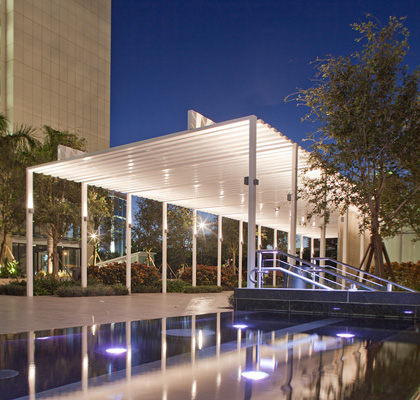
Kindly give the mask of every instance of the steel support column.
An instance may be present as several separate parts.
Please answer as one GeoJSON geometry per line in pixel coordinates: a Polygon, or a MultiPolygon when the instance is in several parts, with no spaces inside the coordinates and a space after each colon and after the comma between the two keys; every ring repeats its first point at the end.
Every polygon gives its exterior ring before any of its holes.
{"type": "Polygon", "coordinates": [[[82,183],[81,190],[81,200],[82,204],[81,205],[82,209],[81,232],[81,283],[82,287],[87,287],[87,227],[88,217],[87,194],[87,190],[88,186],[86,183],[82,183]]]}
{"type": "Polygon", "coordinates": [[[243,222],[241,219],[239,222],[239,243],[238,262],[238,288],[242,288],[242,279],[243,259],[242,261],[243,255],[243,222]]]}
{"type": "MultiPolygon", "coordinates": [[[[277,229],[274,229],[273,249],[277,250],[278,248],[278,243],[277,245],[278,240],[277,233],[277,229]]],[[[273,254],[273,267],[274,269],[277,265],[277,256],[274,252],[273,254]]],[[[276,286],[276,271],[273,271],[273,286],[276,286]]]]}
{"type": "Polygon", "coordinates": [[[222,232],[222,217],[220,214],[218,217],[218,247],[217,268],[217,286],[221,286],[221,275],[222,255],[222,243],[223,239],[222,232]]]}
{"type": "Polygon", "coordinates": [[[167,203],[163,201],[162,206],[162,293],[166,293],[167,291],[167,234],[168,230],[167,217],[167,203]]]}
{"type": "MultiPolygon", "coordinates": [[[[297,217],[297,194],[298,172],[298,147],[297,143],[293,143],[292,148],[292,157],[291,190],[291,202],[290,227],[288,240],[289,254],[296,255],[296,239],[297,217]]],[[[295,265],[295,259],[288,259],[289,264],[295,265]]]]}
{"type": "Polygon", "coordinates": [[[131,292],[131,240],[132,218],[132,194],[127,194],[126,207],[126,286],[130,294],[131,292]]]}
{"type": "Polygon", "coordinates": [[[33,193],[33,174],[32,170],[28,169],[26,171],[26,265],[27,287],[27,296],[32,298],[33,294],[33,214],[34,210],[33,193]]]}
{"type": "Polygon", "coordinates": [[[248,198],[248,238],[247,242],[248,250],[247,273],[247,288],[254,288],[255,284],[250,279],[250,274],[253,269],[255,269],[255,257],[256,245],[255,240],[256,218],[256,187],[257,183],[256,176],[256,148],[257,126],[257,117],[251,116],[249,123],[249,155],[248,198]]]}
{"type": "Polygon", "coordinates": [[[193,243],[192,262],[192,286],[196,286],[196,281],[197,261],[197,213],[196,209],[193,209],[193,240],[192,245],[193,243]]]}

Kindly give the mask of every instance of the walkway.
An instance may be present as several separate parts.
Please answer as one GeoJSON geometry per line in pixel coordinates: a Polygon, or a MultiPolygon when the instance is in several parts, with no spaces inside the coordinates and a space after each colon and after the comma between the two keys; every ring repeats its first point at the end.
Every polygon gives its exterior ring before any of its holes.
{"type": "Polygon", "coordinates": [[[0,334],[33,331],[57,328],[65,328],[77,326],[130,321],[187,315],[194,315],[224,311],[228,310],[228,298],[233,292],[195,294],[173,293],[162,294],[157,293],[134,294],[127,296],[89,297],[63,298],[48,296],[32,297],[0,296],[0,334]]]}

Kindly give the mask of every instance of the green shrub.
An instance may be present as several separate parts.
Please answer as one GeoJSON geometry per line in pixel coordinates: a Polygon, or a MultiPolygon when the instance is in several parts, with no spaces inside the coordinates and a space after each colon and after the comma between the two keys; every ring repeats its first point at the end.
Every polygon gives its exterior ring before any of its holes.
{"type": "Polygon", "coordinates": [[[4,265],[0,265],[0,278],[18,278],[23,277],[25,276],[25,272],[21,265],[19,261],[7,261],[7,259],[4,265]]]}
{"type": "MultiPolygon", "coordinates": [[[[404,262],[400,264],[394,261],[391,265],[396,279],[396,283],[401,285],[415,290],[420,291],[420,259],[417,263],[411,262],[404,262]]],[[[388,275],[387,278],[388,280],[392,280],[388,273],[388,270],[385,264],[385,270],[388,275]]]]}
{"type": "Polygon", "coordinates": [[[194,286],[189,286],[184,288],[184,293],[218,293],[222,292],[222,287],[213,285],[209,286],[198,286],[192,287],[194,286]]]}
{"type": "Polygon", "coordinates": [[[235,305],[234,300],[234,294],[231,294],[228,298],[228,302],[230,307],[233,308],[234,308],[235,305]]]}
{"type": "Polygon", "coordinates": [[[114,295],[120,296],[123,295],[128,295],[129,293],[129,292],[126,286],[116,284],[118,285],[112,285],[112,290],[114,291],[114,295]]]}
{"type": "Polygon", "coordinates": [[[184,281],[180,279],[175,279],[177,280],[168,280],[167,283],[167,292],[172,293],[181,293],[184,291],[185,287],[191,286],[191,283],[187,282],[184,281]]]}
{"type": "Polygon", "coordinates": [[[95,296],[105,296],[124,295],[128,295],[128,289],[121,285],[106,286],[98,284],[84,288],[75,285],[71,286],[61,286],[57,289],[56,294],[60,297],[72,297],[95,296]]]}
{"type": "Polygon", "coordinates": [[[84,296],[84,289],[79,286],[61,286],[57,289],[56,294],[60,297],[80,297],[84,296]]]}
{"type": "MultiPolygon", "coordinates": [[[[119,263],[115,263],[113,264],[109,264],[102,267],[92,266],[88,266],[88,279],[91,279],[98,283],[109,285],[119,284],[124,285],[126,284],[126,263],[117,264],[119,263]]],[[[142,264],[133,263],[131,267],[131,286],[133,287],[141,285],[151,286],[159,284],[160,276],[156,268],[142,264]]]]}
{"type": "Polygon", "coordinates": [[[84,296],[110,296],[114,295],[114,292],[111,286],[99,285],[95,285],[93,286],[89,286],[85,288],[83,288],[83,292],[84,296]]]}
{"type": "Polygon", "coordinates": [[[26,296],[26,285],[27,284],[23,285],[19,282],[12,282],[7,285],[2,285],[1,288],[2,292],[0,293],[3,294],[17,296],[26,296]]]}
{"type": "MultiPolygon", "coordinates": [[[[197,280],[197,285],[202,286],[217,285],[217,266],[197,265],[197,272],[196,276],[197,280]]],[[[221,272],[221,285],[232,289],[237,286],[237,276],[233,273],[231,269],[226,267],[222,267],[221,272]]],[[[192,268],[185,268],[184,272],[181,275],[181,279],[186,282],[192,282],[192,268]]]]}
{"type": "Polygon", "coordinates": [[[54,295],[59,286],[59,282],[55,279],[53,275],[48,274],[46,275],[37,275],[34,280],[33,288],[33,292],[35,296],[48,295],[54,295]]]}
{"type": "Polygon", "coordinates": [[[134,293],[161,293],[162,291],[162,287],[160,286],[153,286],[140,285],[132,287],[131,292],[134,293]]]}

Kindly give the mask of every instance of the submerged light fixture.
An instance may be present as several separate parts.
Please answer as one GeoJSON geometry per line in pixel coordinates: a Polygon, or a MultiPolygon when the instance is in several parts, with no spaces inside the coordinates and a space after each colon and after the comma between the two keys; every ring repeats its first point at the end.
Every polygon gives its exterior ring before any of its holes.
{"type": "Polygon", "coordinates": [[[237,329],[244,329],[248,328],[248,325],[244,324],[234,324],[233,327],[237,329]]]}
{"type": "Polygon", "coordinates": [[[110,348],[106,349],[106,353],[113,355],[120,355],[126,353],[128,350],[125,348],[120,348],[116,347],[114,348],[110,348]]]}
{"type": "Polygon", "coordinates": [[[355,335],[350,333],[340,333],[336,334],[337,337],[344,338],[351,338],[355,337],[355,335]]]}
{"type": "Polygon", "coordinates": [[[247,379],[254,380],[261,380],[266,378],[270,375],[268,373],[261,371],[246,371],[242,373],[241,376],[247,379]]]}

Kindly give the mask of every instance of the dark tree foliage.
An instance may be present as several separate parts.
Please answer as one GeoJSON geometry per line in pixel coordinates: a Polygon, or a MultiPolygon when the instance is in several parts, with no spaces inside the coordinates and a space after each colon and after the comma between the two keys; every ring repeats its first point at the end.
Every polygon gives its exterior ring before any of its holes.
{"type": "Polygon", "coordinates": [[[6,259],[11,259],[11,251],[7,246],[7,241],[12,233],[24,234],[25,218],[26,178],[26,167],[30,165],[30,157],[27,156],[39,143],[33,136],[34,132],[33,128],[21,126],[9,131],[8,121],[4,115],[0,114],[0,165],[1,169],[0,180],[0,235],[2,238],[0,254],[0,265],[5,265],[6,259]]]}
{"type": "Polygon", "coordinates": [[[371,245],[374,252],[376,273],[384,278],[382,237],[393,237],[404,225],[419,226],[420,154],[420,113],[419,68],[411,72],[403,63],[408,51],[408,32],[403,24],[404,18],[390,17],[387,25],[382,26],[369,15],[367,21],[351,26],[361,36],[356,40],[362,44],[362,50],[347,57],[330,56],[326,59],[317,61],[315,85],[309,89],[299,91],[295,97],[299,104],[307,106],[310,110],[305,119],[313,122],[317,129],[309,136],[313,142],[309,159],[309,169],[320,173],[307,175],[305,197],[313,206],[313,212],[324,216],[327,220],[332,209],[337,208],[343,213],[349,206],[356,206],[361,215],[361,228],[371,230],[371,245]]]}

